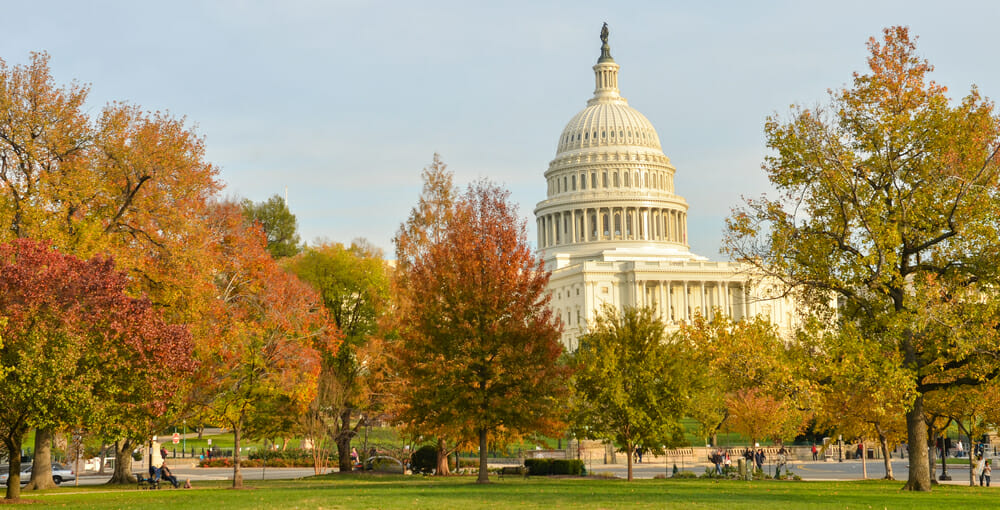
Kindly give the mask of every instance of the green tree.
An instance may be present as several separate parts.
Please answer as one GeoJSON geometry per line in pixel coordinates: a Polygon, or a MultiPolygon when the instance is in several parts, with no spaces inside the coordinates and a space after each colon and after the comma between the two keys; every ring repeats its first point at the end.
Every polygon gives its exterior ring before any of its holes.
{"type": "Polygon", "coordinates": [[[286,266],[319,293],[323,303],[344,338],[337,351],[328,353],[324,357],[317,396],[305,417],[314,431],[313,443],[323,440],[319,433],[331,434],[337,447],[340,470],[348,473],[351,469],[351,441],[372,414],[379,411],[378,398],[379,388],[372,387],[383,361],[375,356],[379,353],[365,347],[380,334],[380,320],[389,308],[390,298],[390,279],[381,252],[362,239],[348,247],[338,243],[311,247],[287,261],[286,266]]]}
{"type": "Polygon", "coordinates": [[[422,254],[406,265],[399,313],[408,321],[395,352],[397,374],[403,381],[398,387],[397,420],[415,429],[449,430],[463,440],[478,439],[480,454],[479,483],[488,483],[487,458],[489,436],[502,432],[511,434],[537,430],[555,432],[560,427],[559,410],[566,390],[565,369],[556,363],[563,349],[559,342],[560,328],[547,304],[550,298],[546,290],[549,274],[527,244],[525,224],[509,201],[509,193],[484,181],[470,187],[457,203],[449,220],[442,226],[440,240],[429,242],[422,254]]]}
{"type": "Polygon", "coordinates": [[[991,103],[975,89],[953,107],[944,88],[927,78],[933,67],[919,57],[905,27],[886,28],[883,40],[869,39],[869,73],[855,73],[852,87],[833,91],[829,108],[794,109],[788,122],[770,118],[764,127],[771,152],[763,166],[778,192],[777,199],[750,200],[728,220],[726,246],[730,254],[803,291],[804,300],[816,307],[828,306],[835,296],[842,320],[855,322],[863,334],[885,342],[900,355],[901,369],[915,390],[906,415],[910,459],[907,489],[926,491],[931,487],[923,395],[944,387],[977,383],[996,376],[996,331],[974,336],[959,331],[948,334],[921,319],[922,311],[933,304],[962,305],[949,297],[956,293],[993,295],[998,274],[1000,201],[997,197],[1000,124],[991,103]]]}
{"type": "Polygon", "coordinates": [[[259,225],[264,231],[267,242],[267,250],[276,259],[295,255],[301,251],[300,239],[297,232],[298,226],[296,217],[289,209],[285,200],[279,195],[275,194],[263,202],[255,203],[248,199],[244,199],[241,203],[243,214],[248,222],[259,225]]]}
{"type": "Polygon", "coordinates": [[[679,444],[684,438],[679,420],[683,417],[687,403],[687,362],[681,355],[677,345],[667,342],[664,325],[650,308],[627,307],[620,312],[606,304],[589,332],[580,338],[579,349],[572,355],[573,383],[574,392],[572,420],[578,436],[604,439],[624,446],[627,458],[628,480],[633,480],[632,452],[638,447],[661,453],[662,446],[679,444]]]}

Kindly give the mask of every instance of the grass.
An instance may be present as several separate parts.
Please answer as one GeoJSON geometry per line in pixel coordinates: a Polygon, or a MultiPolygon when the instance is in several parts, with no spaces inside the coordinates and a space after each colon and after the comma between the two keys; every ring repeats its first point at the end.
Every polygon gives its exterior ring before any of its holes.
{"type": "Polygon", "coordinates": [[[905,508],[909,510],[946,507],[989,508],[1000,504],[1000,491],[958,486],[939,486],[931,493],[911,493],[900,490],[901,482],[868,481],[832,482],[785,482],[767,481],[749,482],[702,480],[640,480],[630,483],[618,480],[572,479],[509,479],[482,486],[474,484],[472,477],[429,478],[409,476],[328,475],[298,480],[251,482],[252,490],[227,490],[227,482],[202,482],[193,490],[138,491],[134,489],[70,488],[28,494],[26,499],[38,502],[29,506],[32,510],[50,508],[94,508],[159,507],[228,509],[245,508],[316,508],[321,509],[388,508],[426,509],[459,508],[465,510],[503,508],[628,508],[643,509],[676,508],[774,509],[809,508],[905,508]]]}

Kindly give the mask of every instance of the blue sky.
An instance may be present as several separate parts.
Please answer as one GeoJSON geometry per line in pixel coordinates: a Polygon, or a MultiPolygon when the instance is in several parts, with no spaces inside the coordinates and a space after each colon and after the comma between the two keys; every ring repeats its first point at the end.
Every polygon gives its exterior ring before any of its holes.
{"type": "Polygon", "coordinates": [[[937,67],[933,77],[959,98],[975,83],[986,96],[1000,98],[1000,68],[995,64],[999,38],[995,30],[1000,3],[986,1],[694,2],[362,2],[248,1],[160,2],[42,1],[4,3],[0,55],[9,65],[27,63],[31,51],[49,51],[54,76],[61,84],[75,80],[92,85],[89,106],[95,114],[107,101],[124,101],[186,117],[207,140],[208,159],[220,167],[227,194],[260,201],[286,188],[304,240],[348,241],[361,236],[392,254],[391,237],[420,195],[420,171],[438,151],[462,185],[484,176],[509,188],[528,224],[530,242],[535,242],[533,208],[545,195],[544,175],[563,127],[592,94],[601,22],[610,23],[612,53],[619,64],[621,93],[656,126],[665,152],[677,169],[674,189],[688,200],[690,241],[694,252],[717,260],[723,221],[742,196],[756,196],[769,190],[760,163],[765,152],[762,125],[768,114],[784,115],[792,103],[810,106],[826,101],[826,90],[847,84],[853,71],[864,71],[867,39],[889,25],[907,25],[919,38],[918,51],[937,67]]]}

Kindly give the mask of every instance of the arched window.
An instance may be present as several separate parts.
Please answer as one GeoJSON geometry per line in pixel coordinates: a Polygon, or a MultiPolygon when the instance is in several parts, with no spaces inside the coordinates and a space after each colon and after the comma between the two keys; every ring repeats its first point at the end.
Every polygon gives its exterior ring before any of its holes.
{"type": "Polygon", "coordinates": [[[627,172],[625,172],[623,178],[624,178],[624,182],[623,183],[625,187],[629,187],[630,186],[629,173],[627,172]]]}
{"type": "Polygon", "coordinates": [[[577,186],[577,179],[576,175],[573,175],[571,181],[571,188],[574,192],[576,190],[577,186]]]}
{"type": "Polygon", "coordinates": [[[616,172],[615,172],[613,177],[614,185],[616,188],[620,187],[619,176],[620,175],[616,172]]]}

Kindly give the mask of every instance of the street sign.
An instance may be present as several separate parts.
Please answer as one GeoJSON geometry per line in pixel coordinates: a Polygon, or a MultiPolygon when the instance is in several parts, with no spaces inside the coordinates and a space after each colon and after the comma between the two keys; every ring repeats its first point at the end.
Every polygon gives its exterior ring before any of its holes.
{"type": "Polygon", "coordinates": [[[174,444],[178,444],[180,441],[180,434],[176,433],[173,433],[172,438],[172,440],[174,444]]]}

